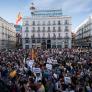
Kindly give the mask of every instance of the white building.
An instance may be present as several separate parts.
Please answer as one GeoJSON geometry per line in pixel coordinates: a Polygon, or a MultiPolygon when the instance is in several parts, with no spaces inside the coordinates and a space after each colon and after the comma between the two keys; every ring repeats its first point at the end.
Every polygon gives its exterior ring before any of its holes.
{"type": "Polygon", "coordinates": [[[80,24],[76,29],[76,38],[77,46],[80,47],[92,47],[92,16],[90,16],[80,24]]]}
{"type": "Polygon", "coordinates": [[[71,48],[71,29],[72,31],[71,26],[71,18],[70,16],[66,16],[62,15],[62,11],[61,9],[57,10],[36,10],[36,9],[33,4],[30,9],[31,9],[31,15],[32,15],[31,17],[27,17],[23,18],[23,22],[22,35],[22,40],[23,48],[41,47],[44,48],[71,48]]]}
{"type": "Polygon", "coordinates": [[[15,28],[13,24],[7,22],[7,21],[0,17],[0,49],[10,48],[14,48],[16,44],[16,33],[15,28]]]}

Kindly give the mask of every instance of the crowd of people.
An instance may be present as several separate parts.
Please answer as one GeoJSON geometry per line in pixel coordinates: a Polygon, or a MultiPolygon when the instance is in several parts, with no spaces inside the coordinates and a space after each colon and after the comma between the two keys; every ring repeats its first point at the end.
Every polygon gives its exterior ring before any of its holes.
{"type": "Polygon", "coordinates": [[[40,48],[34,50],[35,54],[32,53],[32,50],[18,49],[20,50],[1,50],[0,53],[0,92],[92,92],[92,50],[78,49],[49,49],[43,50],[40,48]],[[34,58],[32,58],[32,55],[34,55],[34,58]]]}

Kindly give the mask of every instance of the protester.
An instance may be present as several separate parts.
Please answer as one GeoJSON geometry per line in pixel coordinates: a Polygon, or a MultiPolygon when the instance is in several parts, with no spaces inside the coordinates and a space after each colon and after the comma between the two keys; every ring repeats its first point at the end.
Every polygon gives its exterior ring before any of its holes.
{"type": "Polygon", "coordinates": [[[0,53],[0,92],[92,92],[92,50],[80,49],[49,49],[43,50],[40,48],[36,48],[38,49],[27,50],[23,49],[15,50],[1,50],[0,53]]]}

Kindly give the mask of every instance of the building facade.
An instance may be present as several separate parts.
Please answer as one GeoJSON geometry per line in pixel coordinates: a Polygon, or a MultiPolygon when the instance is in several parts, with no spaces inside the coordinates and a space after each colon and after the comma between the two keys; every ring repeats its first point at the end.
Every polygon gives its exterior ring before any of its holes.
{"type": "Polygon", "coordinates": [[[13,48],[15,48],[16,44],[16,33],[15,28],[13,24],[7,22],[7,21],[0,17],[0,49],[13,48]]]}
{"type": "Polygon", "coordinates": [[[16,30],[16,44],[17,42],[16,47],[17,48],[22,48],[22,26],[20,25],[14,25],[14,26],[16,30]]]}
{"type": "Polygon", "coordinates": [[[92,48],[92,16],[90,16],[76,28],[76,39],[77,47],[85,47],[92,48]]]}
{"type": "Polygon", "coordinates": [[[76,48],[76,33],[72,32],[72,48],[76,48]]]}
{"type": "Polygon", "coordinates": [[[23,22],[22,35],[22,40],[23,48],[41,47],[44,48],[71,48],[71,29],[72,31],[71,26],[71,18],[70,16],[66,16],[62,15],[62,11],[61,9],[57,10],[38,10],[33,6],[31,6],[31,17],[27,17],[23,18],[23,22]]]}

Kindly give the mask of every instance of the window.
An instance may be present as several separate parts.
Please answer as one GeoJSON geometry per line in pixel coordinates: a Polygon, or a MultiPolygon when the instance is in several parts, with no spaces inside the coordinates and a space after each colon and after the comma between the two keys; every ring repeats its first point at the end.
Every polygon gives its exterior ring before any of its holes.
{"type": "Polygon", "coordinates": [[[32,39],[32,43],[35,43],[36,42],[35,39],[32,39]]]}
{"type": "Polygon", "coordinates": [[[37,42],[38,43],[40,43],[40,39],[38,37],[37,42]]]}
{"type": "Polygon", "coordinates": [[[43,31],[45,31],[45,27],[43,27],[43,31]]]}
{"type": "Polygon", "coordinates": [[[38,34],[38,38],[40,38],[40,34],[38,34]]]}
{"type": "Polygon", "coordinates": [[[25,31],[28,32],[29,32],[29,28],[27,26],[25,31]]]}
{"type": "Polygon", "coordinates": [[[68,39],[65,39],[65,45],[68,45],[68,39]]]}
{"type": "Polygon", "coordinates": [[[26,33],[26,37],[28,37],[28,33],[26,33]]]}
{"type": "Polygon", "coordinates": [[[62,22],[58,21],[58,25],[62,24],[60,23],[62,22]]]}
{"type": "Polygon", "coordinates": [[[66,32],[65,37],[68,38],[68,33],[67,34],[66,32]]]}
{"type": "Polygon", "coordinates": [[[29,43],[29,38],[25,38],[25,43],[29,43]]]}
{"type": "Polygon", "coordinates": [[[56,48],[56,45],[52,45],[52,48],[56,48]]]}
{"type": "Polygon", "coordinates": [[[43,21],[43,25],[45,25],[45,21],[43,21]]]}
{"type": "Polygon", "coordinates": [[[37,25],[40,25],[40,21],[39,20],[37,25]]]}
{"type": "Polygon", "coordinates": [[[56,36],[54,32],[53,34],[53,38],[56,38],[56,36]]]}
{"type": "Polygon", "coordinates": [[[50,38],[50,33],[48,33],[48,38],[50,38]]]}
{"type": "Polygon", "coordinates": [[[57,31],[56,30],[55,26],[54,28],[53,26],[53,32],[57,31]]]}
{"type": "Polygon", "coordinates": [[[25,25],[29,25],[28,20],[27,22],[26,20],[25,25]]]}
{"type": "Polygon", "coordinates": [[[61,48],[62,46],[61,45],[57,45],[57,48],[61,48]]]}
{"type": "Polygon", "coordinates": [[[61,27],[58,27],[58,31],[60,32],[61,31],[61,27]]]}
{"type": "Polygon", "coordinates": [[[35,35],[33,33],[32,38],[35,38],[35,35]]]}
{"type": "Polygon", "coordinates": [[[26,27],[26,30],[28,30],[28,27],[26,27]]]}
{"type": "Polygon", "coordinates": [[[45,33],[43,33],[43,39],[45,37],[45,33]]]}
{"type": "Polygon", "coordinates": [[[40,31],[40,27],[38,27],[38,31],[40,31]]]}
{"type": "Polygon", "coordinates": [[[68,20],[65,20],[65,24],[69,24],[68,20]]]}
{"type": "Polygon", "coordinates": [[[69,31],[69,30],[68,26],[65,26],[65,31],[69,31]]]}
{"type": "Polygon", "coordinates": [[[48,21],[48,25],[51,25],[50,21],[48,21]]]}
{"type": "Polygon", "coordinates": [[[35,31],[35,27],[33,27],[33,31],[35,31]]]}
{"type": "Polygon", "coordinates": [[[35,21],[33,21],[33,25],[35,25],[35,21]]]}
{"type": "Polygon", "coordinates": [[[29,49],[29,45],[25,45],[25,49],[29,49]]]}
{"type": "Polygon", "coordinates": [[[59,32],[58,36],[60,39],[61,36],[59,32]]]}
{"type": "Polygon", "coordinates": [[[55,21],[53,21],[53,25],[56,25],[55,21]]]}
{"type": "Polygon", "coordinates": [[[50,27],[48,27],[48,31],[50,31],[50,27]]]}

